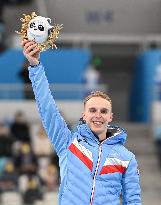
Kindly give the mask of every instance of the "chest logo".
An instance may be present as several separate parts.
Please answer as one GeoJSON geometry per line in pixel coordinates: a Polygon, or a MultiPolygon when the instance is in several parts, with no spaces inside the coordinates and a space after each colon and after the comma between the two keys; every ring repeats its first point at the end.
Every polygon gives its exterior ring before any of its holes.
{"type": "Polygon", "coordinates": [[[119,160],[121,159],[115,158],[107,158],[101,170],[100,175],[104,174],[115,173],[115,172],[124,173],[126,171],[127,167],[128,167],[129,161],[119,160]]]}

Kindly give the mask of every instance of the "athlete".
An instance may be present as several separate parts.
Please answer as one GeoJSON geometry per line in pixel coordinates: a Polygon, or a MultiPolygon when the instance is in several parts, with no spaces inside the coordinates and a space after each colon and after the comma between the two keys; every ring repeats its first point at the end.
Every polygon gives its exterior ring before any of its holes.
{"type": "Polygon", "coordinates": [[[141,205],[141,191],[139,181],[139,174],[137,166],[137,162],[133,153],[127,150],[124,146],[126,139],[126,132],[120,127],[109,125],[113,118],[112,107],[112,102],[109,96],[100,91],[95,91],[85,98],[84,103],[84,109],[81,118],[80,123],[74,133],[69,130],[65,121],[61,115],[50,92],[49,85],[42,63],[40,61],[40,52],[35,42],[25,40],[22,42],[23,52],[30,64],[29,69],[29,74],[42,122],[45,129],[51,142],[54,146],[59,159],[61,181],[59,193],[59,205],[117,205],[121,204],[126,205],[141,205]]]}

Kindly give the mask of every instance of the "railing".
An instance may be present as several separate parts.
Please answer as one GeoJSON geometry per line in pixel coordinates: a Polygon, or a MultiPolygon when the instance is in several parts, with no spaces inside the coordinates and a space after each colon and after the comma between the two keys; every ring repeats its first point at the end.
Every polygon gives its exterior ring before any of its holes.
{"type": "MultiPolygon", "coordinates": [[[[88,85],[84,84],[50,84],[50,88],[51,92],[55,99],[70,100],[79,100],[85,97],[90,91],[95,90],[100,90],[106,92],[108,88],[106,84],[100,84],[93,87],[89,87],[88,85]]],[[[15,100],[20,99],[32,99],[33,97],[33,93],[31,85],[29,84],[23,85],[25,84],[0,84],[0,98],[1,100],[4,99],[6,100],[11,99],[15,100]]]]}

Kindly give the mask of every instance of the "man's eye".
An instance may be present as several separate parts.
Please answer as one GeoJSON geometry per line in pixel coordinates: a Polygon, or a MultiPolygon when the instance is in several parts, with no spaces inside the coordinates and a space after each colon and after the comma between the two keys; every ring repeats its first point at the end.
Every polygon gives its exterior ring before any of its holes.
{"type": "Polygon", "coordinates": [[[39,25],[38,28],[40,31],[44,31],[44,27],[41,25],[39,25]]]}
{"type": "Polygon", "coordinates": [[[107,114],[108,113],[108,109],[102,109],[101,112],[103,114],[107,114]]]}
{"type": "Polygon", "coordinates": [[[95,108],[91,108],[88,110],[92,113],[96,112],[96,109],[95,108]]]}

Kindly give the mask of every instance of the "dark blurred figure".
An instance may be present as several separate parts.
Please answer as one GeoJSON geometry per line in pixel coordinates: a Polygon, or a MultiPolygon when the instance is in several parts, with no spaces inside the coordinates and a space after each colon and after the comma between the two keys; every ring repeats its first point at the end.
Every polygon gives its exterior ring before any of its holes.
{"type": "Polygon", "coordinates": [[[30,128],[25,116],[26,115],[22,112],[20,111],[15,114],[15,118],[13,122],[11,124],[10,128],[11,132],[13,135],[16,141],[25,142],[30,142],[30,128]]]}
{"type": "Polygon", "coordinates": [[[5,51],[6,47],[7,49],[6,42],[6,29],[4,17],[4,9],[6,5],[12,6],[16,6],[24,4],[29,4],[33,2],[33,0],[0,0],[0,53],[4,51],[5,51]]]}
{"type": "Polygon", "coordinates": [[[0,0],[0,52],[4,51],[6,49],[5,40],[5,24],[3,16],[5,3],[5,0],[0,0]]]}
{"type": "Polygon", "coordinates": [[[0,0],[0,53],[6,50],[7,47],[6,42],[6,29],[4,17],[4,10],[6,5],[12,6],[16,6],[24,4],[29,4],[33,2],[33,0],[0,0]]]}
{"type": "Polygon", "coordinates": [[[15,165],[20,175],[22,174],[33,175],[37,173],[38,166],[37,159],[32,150],[30,144],[26,143],[22,143],[20,146],[20,148],[19,152],[15,157],[15,165]]]}
{"type": "MultiPolygon", "coordinates": [[[[33,0],[4,0],[5,2],[6,4],[14,6],[18,6],[19,5],[32,3],[33,0]]],[[[3,1],[3,0],[2,0],[2,1],[3,1]]]]}
{"type": "Polygon", "coordinates": [[[52,153],[52,148],[51,144],[48,139],[48,137],[42,125],[43,124],[41,124],[37,131],[35,135],[33,135],[31,141],[32,139],[32,144],[33,150],[35,154],[38,158],[43,157],[47,157],[51,155],[52,153]]]}
{"type": "Polygon", "coordinates": [[[157,155],[160,168],[161,171],[161,135],[160,138],[158,138],[155,140],[156,152],[157,155]]]}
{"type": "Polygon", "coordinates": [[[14,141],[13,137],[10,133],[8,127],[6,126],[5,125],[3,122],[0,122],[0,157],[8,157],[12,156],[12,148],[14,141]]]}
{"type": "Polygon", "coordinates": [[[50,160],[51,164],[57,165],[56,166],[59,172],[60,167],[59,166],[59,159],[57,155],[55,154],[57,153],[52,153],[50,156],[50,160]]]}
{"type": "Polygon", "coordinates": [[[58,167],[54,164],[50,163],[42,173],[41,171],[41,175],[40,175],[45,185],[46,190],[45,191],[49,192],[53,192],[53,191],[57,192],[59,187],[59,172],[58,167]]]}
{"type": "Polygon", "coordinates": [[[37,200],[42,200],[43,196],[41,189],[41,184],[37,177],[35,176],[29,176],[28,179],[27,188],[23,195],[23,200],[25,205],[30,205],[34,204],[37,200]]]}
{"type": "Polygon", "coordinates": [[[24,91],[24,95],[25,99],[34,99],[34,96],[32,88],[30,79],[29,78],[28,68],[29,64],[27,60],[25,58],[22,68],[19,73],[18,73],[21,78],[22,79],[24,84],[24,89],[23,87],[24,91]]]}
{"type": "Polygon", "coordinates": [[[17,188],[17,184],[18,176],[15,169],[13,162],[11,160],[7,162],[3,171],[0,175],[0,193],[7,191],[18,191],[17,188]]]}

